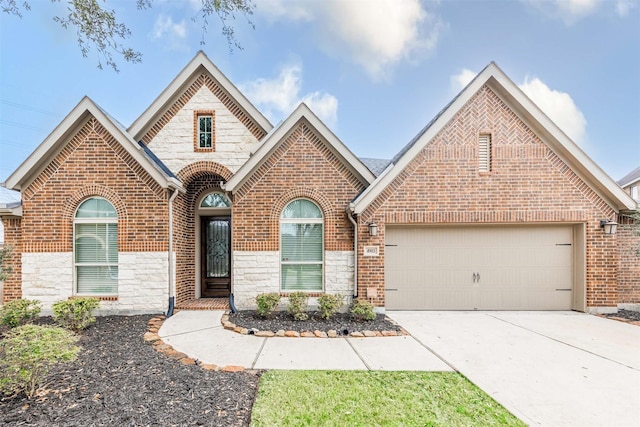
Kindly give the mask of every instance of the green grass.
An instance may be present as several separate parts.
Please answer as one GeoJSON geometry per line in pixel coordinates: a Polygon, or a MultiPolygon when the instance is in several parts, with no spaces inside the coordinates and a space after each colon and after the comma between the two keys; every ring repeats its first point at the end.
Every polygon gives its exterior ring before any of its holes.
{"type": "Polygon", "coordinates": [[[498,425],[521,426],[525,425],[490,397],[458,373],[434,372],[329,371],[268,371],[261,378],[257,396],[252,413],[252,426],[472,426],[483,426],[498,425]]]}

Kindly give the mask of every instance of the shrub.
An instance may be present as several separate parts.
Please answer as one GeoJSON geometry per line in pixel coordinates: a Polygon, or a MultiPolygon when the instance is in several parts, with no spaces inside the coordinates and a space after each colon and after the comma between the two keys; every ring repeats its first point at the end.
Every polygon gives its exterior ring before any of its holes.
{"type": "Polygon", "coordinates": [[[41,310],[40,302],[36,300],[22,299],[14,300],[3,305],[0,309],[0,324],[13,328],[30,322],[38,316],[41,310]]]}
{"type": "Polygon", "coordinates": [[[303,321],[308,319],[308,314],[306,313],[308,305],[308,296],[306,293],[298,291],[293,293],[288,296],[289,302],[287,311],[296,320],[303,321]]]}
{"type": "Polygon", "coordinates": [[[256,296],[257,310],[258,314],[262,317],[268,317],[274,312],[278,305],[280,301],[280,294],[273,292],[275,293],[264,293],[256,296]]]}
{"type": "Polygon", "coordinates": [[[328,320],[342,307],[343,301],[343,296],[338,294],[334,295],[327,294],[323,294],[318,298],[319,308],[320,313],[322,318],[328,320]]]}
{"type": "Polygon", "coordinates": [[[80,349],[76,344],[78,337],[72,332],[58,327],[33,325],[23,325],[8,332],[0,343],[0,391],[5,394],[12,394],[25,393],[29,398],[33,396],[43,382],[50,369],[58,363],[66,363],[75,360],[80,349]]]}
{"type": "Polygon", "coordinates": [[[53,304],[53,308],[54,318],[58,324],[65,328],[77,331],[84,329],[96,320],[93,316],[93,310],[99,306],[99,299],[90,297],[82,297],[80,298],[74,298],[67,300],[59,301],[53,304]]]}
{"type": "Polygon", "coordinates": [[[371,302],[364,300],[354,300],[351,305],[350,311],[356,320],[361,321],[370,321],[375,319],[376,317],[373,304],[371,302]]]}

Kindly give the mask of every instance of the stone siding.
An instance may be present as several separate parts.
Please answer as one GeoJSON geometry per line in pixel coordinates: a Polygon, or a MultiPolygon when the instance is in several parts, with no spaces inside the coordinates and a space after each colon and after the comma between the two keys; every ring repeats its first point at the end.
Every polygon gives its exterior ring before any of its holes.
{"type": "MultiPolygon", "coordinates": [[[[102,314],[113,313],[125,314],[142,313],[159,313],[167,310],[168,298],[168,268],[166,252],[118,252],[118,287],[117,298],[113,297],[101,301],[99,310],[102,314]]],[[[74,282],[73,275],[73,252],[45,252],[43,253],[26,253],[22,255],[22,276],[23,298],[34,299],[41,301],[44,311],[49,312],[53,303],[66,299],[73,295],[74,282]]]]}

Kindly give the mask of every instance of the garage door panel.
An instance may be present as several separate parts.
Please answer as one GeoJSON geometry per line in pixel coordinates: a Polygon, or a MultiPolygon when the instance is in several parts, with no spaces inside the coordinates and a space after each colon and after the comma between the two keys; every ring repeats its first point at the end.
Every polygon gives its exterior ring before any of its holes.
{"type": "Polygon", "coordinates": [[[573,276],[573,247],[571,226],[488,226],[478,227],[387,227],[386,235],[385,272],[387,307],[391,309],[449,309],[512,310],[563,310],[571,308],[571,291],[573,276]]]}

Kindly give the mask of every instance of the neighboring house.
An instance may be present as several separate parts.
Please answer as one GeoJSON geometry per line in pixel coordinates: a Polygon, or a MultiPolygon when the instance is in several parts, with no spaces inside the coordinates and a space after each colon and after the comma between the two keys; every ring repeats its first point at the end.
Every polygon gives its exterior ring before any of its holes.
{"type": "Polygon", "coordinates": [[[638,167],[618,181],[618,184],[635,200],[640,202],[640,167],[638,167]]]}
{"type": "Polygon", "coordinates": [[[6,180],[6,187],[21,191],[21,208],[0,208],[7,240],[17,254],[14,273],[5,284],[5,300],[22,297],[37,298],[46,305],[73,295],[96,295],[102,299],[102,309],[123,312],[166,311],[173,297],[178,308],[202,299],[233,297],[237,308],[252,308],[259,293],[304,291],[314,298],[326,292],[371,300],[379,309],[473,309],[615,311],[620,303],[640,303],[637,265],[618,262],[634,239],[626,216],[637,204],[516,87],[492,62],[402,150],[390,162],[357,158],[304,103],[275,128],[201,51],[128,129],[124,127],[85,97],[21,166],[6,180]],[[601,220],[620,222],[617,235],[605,235],[601,220]]]}

